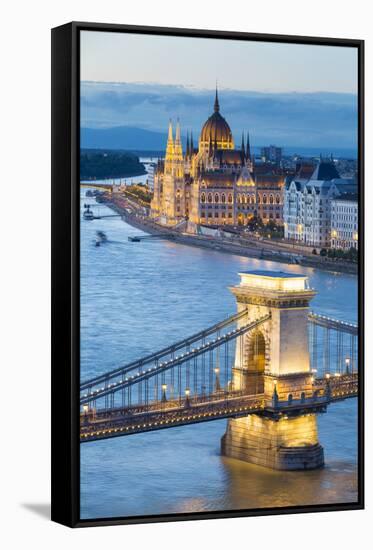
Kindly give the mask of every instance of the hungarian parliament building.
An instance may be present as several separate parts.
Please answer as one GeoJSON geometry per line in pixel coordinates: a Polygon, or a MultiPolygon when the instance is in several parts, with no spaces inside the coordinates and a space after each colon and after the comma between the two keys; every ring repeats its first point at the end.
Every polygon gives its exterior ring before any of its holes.
{"type": "Polygon", "coordinates": [[[198,142],[198,148],[195,148],[192,133],[188,133],[185,154],[182,146],[180,124],[176,124],[175,135],[170,121],[165,158],[158,161],[154,176],[154,193],[151,205],[151,217],[163,225],[174,226],[188,220],[189,224],[214,225],[246,225],[255,215],[265,223],[271,220],[279,224],[283,224],[283,193],[286,175],[277,165],[257,164],[254,157],[251,153],[249,137],[242,134],[242,142],[240,147],[236,147],[229,124],[220,113],[218,94],[216,89],[214,112],[203,125],[198,142]]]}

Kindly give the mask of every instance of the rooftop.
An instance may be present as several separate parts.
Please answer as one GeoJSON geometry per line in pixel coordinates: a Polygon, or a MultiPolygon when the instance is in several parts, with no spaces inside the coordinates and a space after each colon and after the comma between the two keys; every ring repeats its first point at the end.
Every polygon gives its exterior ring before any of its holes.
{"type": "Polygon", "coordinates": [[[240,287],[253,289],[261,294],[263,291],[267,294],[269,292],[281,293],[282,295],[285,293],[289,293],[309,291],[309,286],[308,277],[304,275],[280,271],[262,270],[254,270],[252,271],[240,272],[241,280],[240,287]]]}
{"type": "Polygon", "coordinates": [[[322,180],[320,181],[327,180],[337,179],[340,177],[338,172],[335,166],[333,161],[320,160],[320,161],[311,177],[312,180],[322,180]]]}
{"type": "Polygon", "coordinates": [[[262,277],[279,278],[304,278],[307,276],[300,274],[296,274],[287,272],[271,270],[254,270],[252,271],[248,271],[240,272],[245,275],[250,275],[262,277]]]}

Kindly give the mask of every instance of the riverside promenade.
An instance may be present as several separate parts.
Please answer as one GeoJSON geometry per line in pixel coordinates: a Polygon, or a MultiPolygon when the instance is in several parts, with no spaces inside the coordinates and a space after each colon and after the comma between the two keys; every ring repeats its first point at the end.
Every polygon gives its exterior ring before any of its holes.
{"type": "Polygon", "coordinates": [[[125,197],[104,194],[99,200],[123,217],[127,223],[149,234],[156,234],[161,231],[164,235],[169,235],[173,242],[222,252],[246,257],[259,259],[320,269],[333,272],[352,274],[357,275],[357,264],[348,262],[334,261],[327,258],[314,255],[309,255],[284,247],[284,243],[276,243],[276,241],[263,241],[245,236],[237,236],[234,240],[228,238],[188,234],[179,229],[171,228],[158,224],[144,214],[144,207],[139,206],[136,202],[125,197]]]}

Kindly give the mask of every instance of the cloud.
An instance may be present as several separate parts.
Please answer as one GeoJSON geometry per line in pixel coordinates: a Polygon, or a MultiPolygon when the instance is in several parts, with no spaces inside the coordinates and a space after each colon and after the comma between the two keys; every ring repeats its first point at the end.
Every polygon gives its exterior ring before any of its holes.
{"type": "MultiPolygon", "coordinates": [[[[280,145],[355,147],[357,142],[357,97],[353,94],[320,92],[316,93],[263,93],[248,91],[224,90],[219,91],[221,113],[228,121],[237,140],[243,130],[249,130],[253,143],[266,144],[274,141],[280,145]]],[[[107,128],[117,126],[131,126],[161,132],[165,131],[169,118],[175,119],[179,117],[184,134],[188,128],[197,136],[203,123],[212,112],[214,95],[210,90],[200,90],[192,88],[151,83],[138,83],[132,84],[118,83],[81,82],[81,123],[83,127],[96,128],[107,128]]]]}

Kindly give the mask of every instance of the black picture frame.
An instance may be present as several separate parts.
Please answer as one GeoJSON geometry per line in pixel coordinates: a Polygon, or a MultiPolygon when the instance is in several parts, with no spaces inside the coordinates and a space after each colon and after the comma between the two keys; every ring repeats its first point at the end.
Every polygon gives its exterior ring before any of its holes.
{"type": "Polygon", "coordinates": [[[52,248],[52,488],[52,520],[70,527],[75,527],[188,520],[327,511],[364,509],[364,40],[295,36],[219,31],[76,22],[72,22],[52,29],[52,248]],[[136,33],[151,35],[161,35],[266,42],[352,47],[358,50],[358,136],[359,222],[358,316],[359,324],[359,394],[358,401],[359,417],[358,440],[358,484],[359,500],[355,503],[225,511],[110,518],[80,519],[79,471],[80,465],[79,438],[79,300],[80,254],[79,231],[79,157],[80,135],[80,93],[79,34],[85,30],[136,33]]]}

